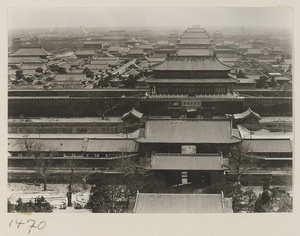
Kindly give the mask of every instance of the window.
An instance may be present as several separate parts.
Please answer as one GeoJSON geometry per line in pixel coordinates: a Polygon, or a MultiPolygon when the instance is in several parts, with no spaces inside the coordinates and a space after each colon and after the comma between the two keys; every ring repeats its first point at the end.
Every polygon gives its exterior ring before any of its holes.
{"type": "Polygon", "coordinates": [[[22,157],[23,156],[22,153],[18,153],[18,157],[22,157]]]}

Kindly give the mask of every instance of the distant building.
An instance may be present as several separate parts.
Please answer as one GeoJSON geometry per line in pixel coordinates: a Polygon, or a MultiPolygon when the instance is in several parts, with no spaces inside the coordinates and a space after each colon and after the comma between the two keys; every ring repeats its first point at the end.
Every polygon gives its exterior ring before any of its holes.
{"type": "Polygon", "coordinates": [[[177,45],[179,49],[180,48],[207,48],[211,47],[212,43],[212,41],[209,37],[205,29],[200,27],[196,27],[194,28],[188,28],[181,37],[177,45]]]}
{"type": "Polygon", "coordinates": [[[132,49],[127,53],[126,58],[131,59],[143,59],[145,55],[145,52],[141,49],[132,49]]]}
{"type": "Polygon", "coordinates": [[[76,57],[79,59],[89,59],[93,58],[94,54],[95,56],[95,51],[93,50],[79,50],[75,52],[76,57]]]}
{"type": "Polygon", "coordinates": [[[230,115],[227,116],[234,118],[233,119],[233,124],[235,128],[238,125],[243,124],[248,125],[259,124],[259,121],[261,118],[259,114],[251,110],[251,108],[247,108],[249,109],[241,113],[230,115]]]}
{"type": "Polygon", "coordinates": [[[50,54],[52,53],[48,52],[40,46],[31,46],[33,47],[28,46],[24,47],[25,46],[20,46],[18,50],[15,52],[9,55],[11,57],[39,57],[43,59],[45,59],[49,56],[52,55],[50,54]]]}
{"type": "Polygon", "coordinates": [[[86,49],[92,49],[96,50],[98,49],[102,49],[103,42],[101,41],[85,41],[83,44],[83,48],[86,49]]]}
{"type": "Polygon", "coordinates": [[[260,49],[247,49],[247,52],[246,50],[245,55],[246,57],[255,58],[261,57],[263,54],[260,49]]]}
{"type": "Polygon", "coordinates": [[[129,36],[128,35],[125,31],[126,30],[112,30],[106,34],[105,35],[101,37],[101,41],[110,43],[115,45],[126,46],[126,42],[129,40],[129,36]]]}

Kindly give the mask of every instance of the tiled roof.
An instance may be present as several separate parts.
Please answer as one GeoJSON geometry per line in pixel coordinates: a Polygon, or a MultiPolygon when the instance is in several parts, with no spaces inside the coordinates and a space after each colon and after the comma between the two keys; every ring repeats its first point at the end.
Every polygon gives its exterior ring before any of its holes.
{"type": "Polygon", "coordinates": [[[141,72],[136,71],[138,70],[132,69],[131,70],[125,73],[125,74],[132,75],[137,75],[141,72]]]}
{"type": "Polygon", "coordinates": [[[183,57],[169,56],[164,62],[159,65],[152,68],[155,71],[183,71],[181,70],[190,71],[228,71],[232,69],[232,68],[219,61],[216,57],[211,56],[205,57],[183,57]]]}
{"type": "Polygon", "coordinates": [[[78,50],[80,51],[76,51],[75,54],[76,55],[94,55],[95,53],[95,51],[93,50],[78,50]]]}
{"type": "Polygon", "coordinates": [[[119,50],[119,46],[110,46],[108,49],[108,51],[118,51],[119,50]]]}
{"type": "Polygon", "coordinates": [[[27,63],[22,65],[22,70],[30,70],[31,68],[31,70],[41,67],[43,68],[43,64],[29,63],[31,64],[27,63]]]}
{"type": "Polygon", "coordinates": [[[200,39],[204,38],[202,39],[207,39],[209,38],[207,34],[205,33],[184,33],[181,37],[182,39],[187,38],[191,39],[196,38],[200,39]]]}
{"type": "Polygon", "coordinates": [[[138,47],[141,49],[153,49],[153,45],[151,44],[143,44],[138,47]]]}
{"type": "Polygon", "coordinates": [[[104,62],[100,60],[91,60],[90,63],[92,65],[107,65],[107,62],[104,62]]]}
{"type": "Polygon", "coordinates": [[[139,139],[136,141],[143,143],[236,143],[240,141],[240,140],[232,136],[231,123],[229,119],[223,120],[217,120],[195,119],[151,119],[147,121],[145,129],[145,137],[139,139]]]}
{"type": "Polygon", "coordinates": [[[108,64],[87,64],[83,66],[85,67],[84,68],[86,67],[90,69],[90,70],[94,70],[98,69],[99,70],[108,69],[108,64]]]}
{"type": "Polygon", "coordinates": [[[224,58],[230,59],[229,58],[237,59],[237,60],[241,57],[236,54],[226,54],[228,53],[224,54],[218,53],[217,56],[221,61],[221,57],[224,61],[224,58]]]}
{"type": "MultiPolygon", "coordinates": [[[[34,141],[42,145],[45,149],[52,150],[58,152],[84,152],[82,151],[89,152],[137,152],[137,146],[134,139],[108,139],[86,138],[66,138],[62,139],[58,138],[35,138],[34,141]]],[[[19,139],[15,138],[9,138],[8,141],[9,145],[8,146],[8,152],[21,152],[26,150],[24,143],[24,139],[20,138],[19,139]]]]}
{"type": "Polygon", "coordinates": [[[132,49],[127,53],[130,54],[140,54],[144,55],[146,53],[141,49],[132,49]]]}
{"type": "Polygon", "coordinates": [[[142,68],[147,67],[149,67],[149,63],[147,61],[143,60],[142,62],[137,65],[142,68]]]}
{"type": "Polygon", "coordinates": [[[198,83],[207,84],[205,83],[216,84],[233,83],[237,83],[237,80],[236,80],[232,78],[200,78],[196,79],[182,78],[158,78],[152,77],[154,78],[150,78],[146,81],[149,83],[181,83],[186,84],[184,83],[200,84],[198,83]]]}
{"type": "Polygon", "coordinates": [[[154,154],[151,158],[151,164],[150,169],[155,170],[223,170],[228,169],[224,165],[228,165],[228,160],[227,163],[225,158],[224,160],[221,154],[208,155],[210,154],[204,155],[200,155],[194,154],[196,155],[173,154],[163,154],[157,153],[159,154],[154,154]]]}
{"type": "Polygon", "coordinates": [[[106,35],[101,38],[103,40],[127,40],[128,38],[124,36],[118,35],[106,35]]]}
{"type": "Polygon", "coordinates": [[[224,40],[223,45],[234,45],[236,43],[233,41],[225,41],[224,40]]]}
{"type": "Polygon", "coordinates": [[[262,54],[261,50],[257,49],[248,49],[246,53],[247,54],[262,54]]]}
{"type": "Polygon", "coordinates": [[[46,51],[41,47],[20,47],[17,51],[10,55],[11,56],[15,57],[16,56],[47,56],[52,54],[46,51]]]}
{"type": "Polygon", "coordinates": [[[189,44],[208,45],[212,44],[211,40],[209,39],[181,39],[179,43],[179,45],[182,44],[189,44]]]}
{"type": "Polygon", "coordinates": [[[102,45],[104,43],[101,41],[86,41],[82,44],[87,45],[94,45],[98,44],[102,45]]]}
{"type": "Polygon", "coordinates": [[[291,79],[286,77],[280,76],[279,77],[275,77],[275,80],[278,81],[290,81],[291,79]]]}
{"type": "Polygon", "coordinates": [[[249,109],[242,113],[233,114],[234,119],[244,119],[249,116],[251,115],[259,119],[260,119],[260,115],[257,113],[256,113],[249,108],[247,108],[249,109]]]}
{"type": "Polygon", "coordinates": [[[252,45],[239,45],[238,49],[251,49],[252,47],[252,45]]]}
{"type": "Polygon", "coordinates": [[[129,116],[130,115],[132,115],[140,119],[141,119],[143,115],[144,114],[138,111],[134,109],[136,108],[132,108],[132,110],[124,114],[122,114],[124,115],[120,118],[123,119],[129,116]]]}
{"type": "Polygon", "coordinates": [[[95,60],[94,60],[90,62],[97,61],[106,61],[104,62],[109,61],[118,61],[118,58],[116,57],[99,57],[95,60]]]}
{"type": "Polygon", "coordinates": [[[233,212],[232,208],[230,209],[226,209],[226,205],[232,205],[230,204],[223,204],[224,199],[223,199],[221,194],[173,194],[151,193],[138,193],[136,199],[134,213],[220,213],[233,212]]]}
{"type": "Polygon", "coordinates": [[[204,28],[189,28],[184,32],[189,33],[201,33],[206,32],[204,28]]]}
{"type": "Polygon", "coordinates": [[[181,49],[175,54],[178,56],[212,56],[213,54],[210,50],[206,49],[181,49]]]}
{"type": "Polygon", "coordinates": [[[9,57],[8,60],[8,64],[14,64],[29,63],[41,63],[39,64],[45,63],[38,58],[40,57],[9,57]]]}
{"type": "Polygon", "coordinates": [[[81,73],[82,74],[60,74],[56,75],[54,81],[58,82],[61,81],[71,81],[69,80],[78,81],[83,80],[85,78],[85,74],[81,73]]]}
{"type": "Polygon", "coordinates": [[[242,145],[250,151],[248,152],[259,153],[291,153],[292,151],[292,147],[290,139],[244,139],[242,145]]]}
{"type": "Polygon", "coordinates": [[[257,70],[253,70],[251,71],[246,73],[246,75],[259,75],[259,76],[263,74],[259,71],[257,70]]]}
{"type": "Polygon", "coordinates": [[[127,35],[126,31],[124,30],[119,29],[115,30],[111,30],[105,35],[127,35]]]}
{"type": "Polygon", "coordinates": [[[240,78],[242,79],[238,79],[238,83],[241,84],[256,84],[256,81],[252,78],[240,78]]]}

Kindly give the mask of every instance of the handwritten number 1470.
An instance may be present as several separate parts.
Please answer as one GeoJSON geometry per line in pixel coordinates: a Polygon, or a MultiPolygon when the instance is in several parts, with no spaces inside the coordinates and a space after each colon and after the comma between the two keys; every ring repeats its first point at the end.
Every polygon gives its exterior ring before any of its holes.
{"type": "Polygon", "coordinates": [[[34,220],[30,219],[26,221],[28,222],[23,222],[23,220],[16,219],[15,221],[13,220],[10,221],[9,226],[10,227],[14,227],[14,224],[16,228],[19,229],[23,226],[26,225],[28,227],[29,227],[28,233],[29,235],[31,231],[34,227],[35,228],[39,230],[41,230],[45,228],[46,224],[45,220],[38,223],[34,220]]]}

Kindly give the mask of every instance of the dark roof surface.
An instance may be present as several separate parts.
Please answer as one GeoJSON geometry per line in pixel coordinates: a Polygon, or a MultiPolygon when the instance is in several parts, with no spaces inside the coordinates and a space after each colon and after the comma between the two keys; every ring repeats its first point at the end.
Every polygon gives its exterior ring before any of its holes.
{"type": "Polygon", "coordinates": [[[8,64],[13,64],[28,63],[41,63],[39,64],[45,63],[38,58],[40,57],[9,57],[8,60],[8,64]]]}
{"type": "Polygon", "coordinates": [[[213,54],[210,50],[206,49],[181,49],[174,55],[181,56],[212,56],[213,54]]]}
{"type": "Polygon", "coordinates": [[[190,57],[178,56],[169,56],[171,57],[167,57],[165,61],[159,65],[152,68],[155,71],[180,71],[184,70],[187,71],[229,71],[232,69],[231,67],[226,65],[213,56],[190,57]]]}
{"type": "Polygon", "coordinates": [[[237,83],[237,80],[227,77],[229,78],[198,78],[194,79],[184,78],[157,78],[154,77],[152,78],[147,79],[148,84],[149,83],[178,83],[201,84],[207,84],[205,83],[214,84],[221,84],[228,83],[232,84],[233,83],[237,83]]]}
{"type": "Polygon", "coordinates": [[[138,193],[136,199],[134,211],[136,213],[219,213],[232,212],[232,209],[227,210],[223,208],[222,198],[222,194],[180,194],[144,193],[138,193]]]}
{"type": "Polygon", "coordinates": [[[41,47],[20,47],[17,51],[10,55],[11,56],[47,56],[52,54],[46,51],[41,47]]]}
{"type": "Polygon", "coordinates": [[[196,39],[198,38],[192,39],[188,39],[184,38],[180,40],[179,44],[197,44],[201,45],[201,44],[205,45],[209,45],[212,44],[211,40],[209,39],[196,39]]]}
{"type": "Polygon", "coordinates": [[[206,28],[186,28],[188,29],[184,32],[189,33],[199,33],[206,32],[205,29],[206,28]]]}
{"type": "Polygon", "coordinates": [[[191,33],[184,33],[181,37],[182,39],[187,38],[193,39],[194,38],[203,39],[201,38],[208,39],[209,37],[206,33],[202,32],[204,33],[195,33],[189,32],[191,33]]]}
{"type": "Polygon", "coordinates": [[[223,120],[190,119],[151,119],[147,121],[145,129],[145,136],[137,140],[138,142],[145,143],[236,143],[240,141],[240,140],[232,136],[231,123],[229,119],[223,120]]]}

